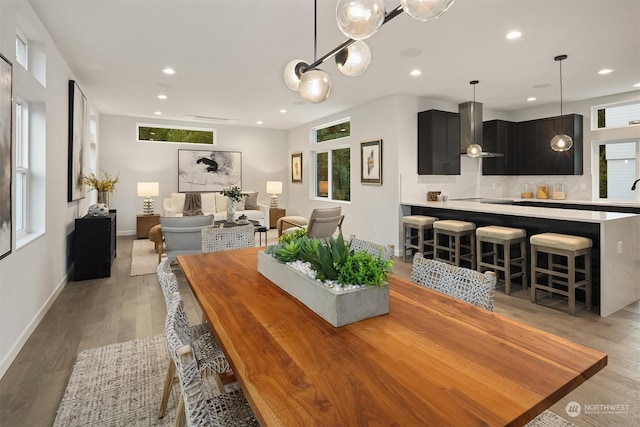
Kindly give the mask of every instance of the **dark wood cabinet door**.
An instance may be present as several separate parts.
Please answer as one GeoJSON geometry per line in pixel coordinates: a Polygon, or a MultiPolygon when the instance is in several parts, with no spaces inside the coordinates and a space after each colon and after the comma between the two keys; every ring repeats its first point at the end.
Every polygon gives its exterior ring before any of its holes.
{"type": "Polygon", "coordinates": [[[517,162],[515,146],[517,140],[516,123],[502,120],[491,120],[483,123],[483,151],[487,152],[504,154],[502,157],[488,157],[483,159],[483,175],[512,175],[516,173],[517,167],[517,162]]]}
{"type": "Polygon", "coordinates": [[[422,175],[435,174],[460,174],[459,121],[459,114],[436,110],[428,110],[418,113],[418,142],[417,146],[418,158],[418,174],[422,175]]]}
{"type": "Polygon", "coordinates": [[[116,212],[111,210],[109,215],[105,217],[93,217],[87,216],[75,220],[74,245],[74,281],[107,277],[111,276],[111,266],[116,254],[116,212]]]}
{"type": "Polygon", "coordinates": [[[535,146],[536,144],[536,125],[535,120],[517,123],[517,131],[518,139],[516,144],[517,156],[516,166],[517,174],[522,175],[531,175],[535,174],[536,166],[537,165],[535,153],[536,154],[535,146]]]}

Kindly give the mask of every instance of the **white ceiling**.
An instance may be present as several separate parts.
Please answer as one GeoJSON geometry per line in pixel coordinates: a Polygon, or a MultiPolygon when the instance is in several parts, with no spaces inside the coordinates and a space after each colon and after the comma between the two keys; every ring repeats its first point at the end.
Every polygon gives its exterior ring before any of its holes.
{"type": "MultiPolygon", "coordinates": [[[[534,95],[537,104],[559,103],[559,65],[553,58],[561,53],[569,56],[562,64],[565,102],[639,90],[632,85],[640,83],[640,0],[456,0],[448,12],[435,21],[419,22],[403,14],[384,25],[368,42],[374,55],[371,66],[362,76],[348,78],[338,71],[332,59],[321,66],[333,80],[333,90],[324,104],[308,104],[283,84],[283,65],[295,58],[313,61],[314,6],[311,0],[29,0],[75,74],[80,87],[101,113],[182,120],[192,115],[232,119],[231,124],[254,127],[259,119],[266,128],[289,129],[391,94],[412,94],[459,103],[473,99],[472,79],[479,79],[475,97],[488,109],[510,111],[533,106],[526,99],[534,95]],[[519,40],[507,40],[504,35],[514,28],[524,33],[519,40]],[[177,73],[166,77],[160,70],[170,65],[177,73]],[[408,76],[412,68],[421,68],[422,75],[416,78],[408,76]],[[596,73],[604,67],[616,70],[605,77],[596,73]],[[167,94],[168,100],[156,99],[159,93],[167,94]]],[[[346,40],[335,24],[336,0],[318,0],[318,58],[346,40]]],[[[386,2],[388,11],[398,4],[398,0],[386,2]]]]}

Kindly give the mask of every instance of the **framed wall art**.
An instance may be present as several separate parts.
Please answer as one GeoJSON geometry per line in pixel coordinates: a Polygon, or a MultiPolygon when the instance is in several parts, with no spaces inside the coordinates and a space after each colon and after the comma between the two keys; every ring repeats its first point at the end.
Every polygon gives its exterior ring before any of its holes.
{"type": "Polygon", "coordinates": [[[382,185],[382,139],[378,140],[361,143],[361,184],[382,185]]]}
{"type": "Polygon", "coordinates": [[[191,150],[178,150],[178,192],[209,192],[220,191],[227,187],[234,186],[242,187],[242,153],[229,151],[191,150]]]}
{"type": "Polygon", "coordinates": [[[291,156],[291,169],[292,183],[302,183],[302,153],[293,153],[291,156]]]}
{"type": "Polygon", "coordinates": [[[85,172],[88,145],[87,112],[87,100],[75,81],[69,80],[69,127],[68,162],[68,202],[74,201],[85,197],[83,179],[85,172]]]}
{"type": "Polygon", "coordinates": [[[12,250],[12,235],[13,231],[11,187],[13,170],[12,169],[12,63],[0,54],[0,260],[10,254],[12,250]]]}

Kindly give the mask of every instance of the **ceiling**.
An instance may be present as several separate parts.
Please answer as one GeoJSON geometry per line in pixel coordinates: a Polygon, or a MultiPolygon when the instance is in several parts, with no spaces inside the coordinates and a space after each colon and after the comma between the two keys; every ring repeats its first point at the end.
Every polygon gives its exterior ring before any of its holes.
{"type": "MultiPolygon", "coordinates": [[[[228,124],[281,129],[289,129],[392,94],[413,94],[458,103],[474,98],[469,81],[477,78],[476,99],[487,109],[506,111],[559,102],[559,66],[553,57],[565,53],[569,58],[562,63],[564,103],[635,90],[640,82],[640,0],[509,0],[456,0],[449,11],[436,20],[421,22],[402,14],[386,24],[368,40],[373,58],[369,69],[360,77],[346,77],[338,71],[332,59],[321,66],[332,78],[333,92],[323,104],[308,104],[286,87],[282,79],[284,65],[296,58],[312,62],[314,54],[314,2],[305,0],[29,0],[74,73],[81,88],[100,113],[188,121],[191,115],[228,119],[228,124]],[[517,28],[524,35],[516,40],[506,40],[506,33],[517,28]],[[177,71],[172,77],[160,72],[166,66],[177,71]],[[422,76],[412,78],[409,73],[414,68],[422,69],[422,76]],[[605,67],[616,70],[607,76],[596,73],[605,67]],[[165,94],[169,99],[159,100],[156,95],[165,94]],[[526,101],[529,96],[538,98],[534,103],[526,101]]],[[[317,53],[319,58],[346,39],[335,25],[336,0],[318,0],[317,53]]],[[[398,5],[398,0],[385,2],[388,11],[398,5]]]]}

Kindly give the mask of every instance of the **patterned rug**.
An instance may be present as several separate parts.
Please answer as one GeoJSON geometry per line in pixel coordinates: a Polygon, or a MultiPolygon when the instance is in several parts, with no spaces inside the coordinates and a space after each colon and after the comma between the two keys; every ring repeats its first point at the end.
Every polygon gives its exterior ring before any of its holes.
{"type": "Polygon", "coordinates": [[[175,383],[169,402],[166,416],[160,420],[157,416],[168,360],[164,339],[162,335],[158,335],[83,351],[79,353],[54,423],[54,427],[89,426],[172,426],[180,387],[175,383]]]}
{"type": "MultiPolygon", "coordinates": [[[[54,427],[99,426],[139,427],[148,426],[172,426],[174,418],[179,390],[179,386],[175,383],[169,402],[166,416],[161,420],[156,417],[168,360],[163,335],[149,337],[105,346],[80,352],[77,359],[54,423],[54,427]]],[[[550,411],[545,411],[529,423],[525,427],[576,427],[572,423],[550,411]]]]}
{"type": "Polygon", "coordinates": [[[133,243],[131,261],[131,276],[135,276],[156,273],[156,269],[158,264],[157,253],[156,255],[154,242],[147,239],[133,240],[133,243]]]}

